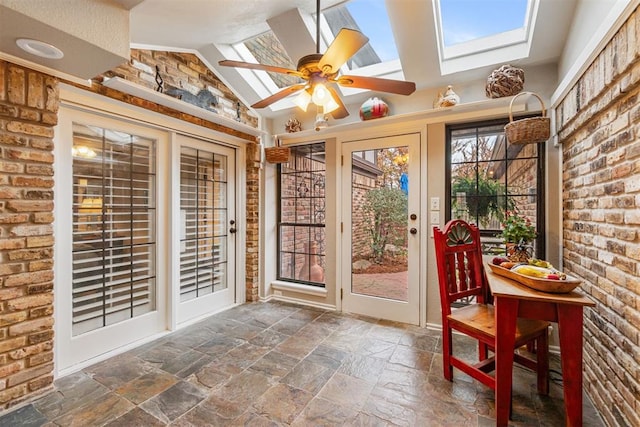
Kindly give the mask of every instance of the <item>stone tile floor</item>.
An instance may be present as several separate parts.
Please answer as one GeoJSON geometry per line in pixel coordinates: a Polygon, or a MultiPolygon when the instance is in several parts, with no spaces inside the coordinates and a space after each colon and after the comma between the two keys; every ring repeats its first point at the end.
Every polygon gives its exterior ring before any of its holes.
{"type": "MultiPolygon", "coordinates": [[[[452,383],[443,379],[439,331],[276,302],[244,304],[150,343],[55,381],[55,390],[29,404],[0,417],[0,426],[217,426],[489,426],[495,425],[493,391],[459,372],[452,383]]],[[[558,374],[554,374],[549,397],[536,395],[534,373],[515,367],[512,426],[564,426],[562,389],[558,374]]],[[[602,426],[602,421],[585,396],[584,416],[585,426],[602,426]]],[[[456,346],[470,358],[476,350],[463,337],[456,337],[456,346]]],[[[558,370],[558,357],[552,357],[552,368],[558,370]]]]}

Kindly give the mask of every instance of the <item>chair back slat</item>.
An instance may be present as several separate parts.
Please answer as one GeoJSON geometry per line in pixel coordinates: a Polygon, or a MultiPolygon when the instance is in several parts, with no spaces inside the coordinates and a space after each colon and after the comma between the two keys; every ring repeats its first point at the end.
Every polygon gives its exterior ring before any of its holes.
{"type": "Polygon", "coordinates": [[[453,220],[448,222],[442,232],[438,227],[434,227],[434,238],[439,279],[441,300],[443,313],[450,314],[450,304],[464,298],[475,296],[479,302],[483,302],[486,294],[486,283],[483,279],[484,275],[479,231],[477,227],[462,220],[453,220]]]}

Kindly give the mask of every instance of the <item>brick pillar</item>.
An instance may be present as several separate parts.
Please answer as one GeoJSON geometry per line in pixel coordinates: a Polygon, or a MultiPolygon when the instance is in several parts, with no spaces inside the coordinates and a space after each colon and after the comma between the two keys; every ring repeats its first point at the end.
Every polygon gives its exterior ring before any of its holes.
{"type": "Polygon", "coordinates": [[[254,143],[247,144],[246,167],[246,177],[247,181],[246,188],[247,197],[246,202],[246,222],[247,226],[246,235],[246,301],[257,301],[259,298],[259,210],[260,196],[259,192],[260,188],[260,154],[258,151],[258,144],[254,143]]]}
{"type": "Polygon", "coordinates": [[[53,380],[53,219],[53,127],[56,123],[59,103],[57,79],[4,61],[0,61],[0,408],[5,409],[44,391],[51,387],[53,380]]]}

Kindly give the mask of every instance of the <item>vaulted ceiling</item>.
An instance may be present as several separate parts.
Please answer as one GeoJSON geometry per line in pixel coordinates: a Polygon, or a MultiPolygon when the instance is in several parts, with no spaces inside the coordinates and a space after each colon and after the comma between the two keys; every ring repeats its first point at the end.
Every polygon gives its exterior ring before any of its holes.
{"type": "MultiPolygon", "coordinates": [[[[131,42],[137,47],[163,47],[196,50],[248,105],[265,97],[265,93],[258,90],[256,85],[246,79],[246,71],[218,66],[218,61],[229,58],[229,46],[270,30],[275,33],[294,63],[302,56],[315,52],[315,30],[314,17],[316,2],[312,0],[180,0],[144,0],[131,10],[131,42]]],[[[467,70],[443,76],[439,62],[433,0],[378,0],[385,3],[398,50],[403,73],[381,77],[398,78],[415,82],[418,91],[484,78],[500,63],[480,64],[476,61],[470,62],[467,70]]],[[[523,67],[556,63],[562,52],[575,8],[575,0],[539,0],[537,15],[533,22],[531,43],[528,57],[517,60],[514,64],[523,67]]],[[[322,0],[322,10],[340,4],[344,0],[322,0]]],[[[358,102],[372,94],[342,94],[358,102]]],[[[259,113],[267,117],[283,113],[266,108],[259,113]]],[[[500,19],[500,10],[495,10],[495,19],[500,19]]]]}
{"type": "MultiPolygon", "coordinates": [[[[231,59],[232,45],[272,30],[294,63],[302,56],[315,52],[315,0],[106,0],[95,3],[114,6],[128,12],[130,47],[196,52],[248,106],[269,95],[245,70],[218,66],[220,60],[231,59]]],[[[439,61],[434,0],[370,0],[385,3],[403,72],[379,76],[416,82],[417,92],[482,79],[504,62],[498,57],[494,62],[472,60],[467,62],[464,70],[450,74],[444,74],[439,61]]],[[[555,66],[563,50],[574,16],[577,0],[529,0],[536,3],[537,14],[532,21],[532,30],[528,55],[512,63],[524,68],[542,65],[555,66]]],[[[22,24],[14,18],[10,8],[18,8],[25,4],[14,0],[0,0],[0,18],[12,21],[12,25],[2,25],[0,51],[17,55],[14,40],[19,29],[28,27],[36,35],[42,29],[34,28],[34,21],[22,24]]],[[[341,93],[346,104],[353,104],[369,97],[371,93],[351,90],[341,93]]],[[[264,108],[257,112],[265,117],[273,117],[288,113],[280,109],[264,108]]],[[[345,0],[322,0],[321,9],[332,8],[345,0]]],[[[50,9],[52,5],[46,0],[29,0],[50,9]]],[[[492,19],[501,20],[500,9],[492,12],[492,19]]],[[[77,60],[82,61],[83,55],[77,54],[77,60]]],[[[104,24],[96,16],[97,24],[104,24]]],[[[75,38],[82,39],[82,33],[75,38]]]]}

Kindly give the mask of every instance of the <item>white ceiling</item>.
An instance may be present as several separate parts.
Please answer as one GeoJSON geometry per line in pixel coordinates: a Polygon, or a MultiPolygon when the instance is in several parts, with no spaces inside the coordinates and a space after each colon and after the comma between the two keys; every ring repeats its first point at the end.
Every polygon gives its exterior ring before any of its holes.
{"type": "MultiPolygon", "coordinates": [[[[257,91],[243,78],[238,70],[217,65],[218,61],[229,56],[224,46],[239,42],[272,29],[275,33],[295,63],[302,54],[315,52],[315,26],[313,16],[317,3],[313,0],[144,0],[131,10],[131,41],[134,46],[196,50],[245,103],[251,104],[265,97],[265,93],[257,91]],[[300,13],[287,13],[298,8],[300,13]]],[[[444,76],[440,73],[432,0],[385,0],[406,80],[415,81],[418,91],[436,87],[484,78],[499,64],[492,64],[458,73],[444,76]]],[[[530,56],[512,63],[521,67],[556,63],[561,55],[574,12],[576,0],[540,0],[539,11],[534,28],[530,56]]],[[[343,0],[323,0],[320,5],[323,9],[341,3],[343,0]]],[[[259,112],[268,117],[283,113],[272,112],[267,108],[259,112]]],[[[499,20],[499,10],[495,17],[499,20]]]]}

